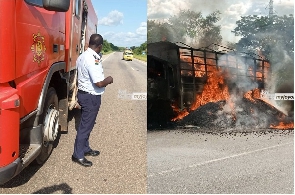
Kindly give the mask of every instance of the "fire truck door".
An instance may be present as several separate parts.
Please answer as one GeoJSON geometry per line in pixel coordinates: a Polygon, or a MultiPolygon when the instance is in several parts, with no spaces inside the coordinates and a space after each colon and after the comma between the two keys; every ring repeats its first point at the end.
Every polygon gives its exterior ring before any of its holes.
{"type": "Polygon", "coordinates": [[[73,12],[72,17],[71,33],[70,52],[71,65],[70,69],[75,69],[76,67],[76,61],[79,55],[80,47],[81,28],[82,22],[82,13],[83,7],[82,0],[74,0],[73,12]]]}

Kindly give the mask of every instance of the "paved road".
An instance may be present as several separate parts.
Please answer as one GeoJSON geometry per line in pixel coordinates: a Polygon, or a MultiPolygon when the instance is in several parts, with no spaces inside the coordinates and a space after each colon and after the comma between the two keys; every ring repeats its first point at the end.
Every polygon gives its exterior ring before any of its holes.
{"type": "Polygon", "coordinates": [[[146,119],[146,101],[134,100],[130,100],[118,98],[118,90],[122,91],[126,90],[126,93],[139,92],[146,92],[146,64],[136,60],[127,62],[122,60],[122,53],[118,52],[103,57],[104,76],[112,75],[114,79],[114,83],[106,88],[105,94],[102,97],[102,105],[93,131],[90,138],[90,143],[93,149],[99,149],[102,153],[97,157],[88,157],[93,162],[93,166],[85,168],[71,161],[71,157],[73,150],[73,146],[76,133],[76,125],[79,121],[80,113],[78,109],[70,113],[69,132],[60,136],[59,143],[46,163],[42,166],[29,166],[13,179],[0,188],[0,194],[14,193],[18,194],[23,193],[81,193],[85,194],[98,193],[146,193],[146,119]]]}
{"type": "Polygon", "coordinates": [[[258,133],[247,133],[210,134],[193,131],[174,130],[172,131],[148,131],[147,140],[148,174],[148,193],[175,193],[198,193],[202,194],[211,193],[236,194],[240,193],[249,194],[270,194],[279,193],[281,194],[294,193],[294,135],[293,131],[282,131],[258,133]]]}

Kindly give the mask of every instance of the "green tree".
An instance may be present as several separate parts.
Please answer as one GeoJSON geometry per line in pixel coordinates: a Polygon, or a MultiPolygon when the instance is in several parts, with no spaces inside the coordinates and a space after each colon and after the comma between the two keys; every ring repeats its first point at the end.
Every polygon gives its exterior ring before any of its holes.
{"type": "Polygon", "coordinates": [[[169,18],[169,23],[172,24],[174,29],[178,29],[180,31],[180,35],[186,35],[192,38],[196,37],[197,30],[200,25],[200,21],[202,18],[202,16],[200,12],[196,12],[188,10],[181,10],[179,14],[169,18]]]}
{"type": "Polygon", "coordinates": [[[134,47],[134,46],[130,48],[133,50],[134,54],[141,55],[143,51],[146,52],[147,50],[147,42],[144,43],[143,43],[138,47],[134,47]]]}
{"type": "Polygon", "coordinates": [[[289,56],[293,56],[294,46],[294,19],[293,15],[286,16],[272,16],[274,17],[262,16],[251,15],[249,16],[243,16],[240,20],[236,22],[237,26],[232,32],[234,32],[236,36],[241,36],[241,38],[237,45],[237,50],[256,52],[254,51],[260,50],[266,57],[274,62],[282,58],[279,56],[282,55],[282,50],[287,52],[289,56]]]}
{"type": "Polygon", "coordinates": [[[162,41],[169,41],[174,42],[174,35],[171,27],[172,26],[167,23],[163,23],[157,22],[153,20],[148,20],[147,25],[147,30],[148,28],[147,35],[147,43],[150,43],[162,41]]]}
{"type": "MultiPolygon", "coordinates": [[[[271,17],[251,15],[249,16],[241,17],[241,19],[236,22],[237,26],[233,31],[236,35],[242,37],[236,45],[237,51],[250,51],[256,53],[258,49],[263,55],[270,60],[271,68],[272,73],[268,79],[267,88],[271,93],[275,93],[279,92],[286,93],[290,93],[294,92],[294,19],[293,15],[286,16],[275,16],[271,17]]],[[[282,101],[277,103],[286,108],[288,112],[294,112],[294,105],[293,101],[282,101]]]]}
{"type": "Polygon", "coordinates": [[[153,20],[148,20],[148,43],[162,41],[166,40],[172,42],[184,42],[189,44],[194,47],[206,47],[210,44],[212,48],[213,47],[212,43],[221,43],[222,39],[220,32],[221,27],[215,24],[220,20],[220,12],[216,11],[212,13],[205,17],[203,17],[201,12],[197,12],[189,10],[181,10],[178,14],[173,16],[169,18],[167,22],[161,23],[157,22],[153,20]]]}
{"type": "Polygon", "coordinates": [[[111,44],[106,40],[104,40],[103,45],[103,52],[106,53],[107,52],[112,51],[111,44]]]}
{"type": "Polygon", "coordinates": [[[113,51],[119,51],[119,47],[114,45],[111,43],[110,42],[110,46],[113,51]]]}
{"type": "Polygon", "coordinates": [[[201,19],[200,23],[200,27],[198,28],[198,32],[200,35],[197,41],[197,43],[199,46],[200,47],[207,47],[213,49],[218,49],[218,46],[214,45],[212,45],[212,43],[219,44],[222,42],[222,37],[220,33],[221,31],[221,26],[216,24],[220,19],[220,14],[222,14],[218,11],[216,11],[201,19]]]}

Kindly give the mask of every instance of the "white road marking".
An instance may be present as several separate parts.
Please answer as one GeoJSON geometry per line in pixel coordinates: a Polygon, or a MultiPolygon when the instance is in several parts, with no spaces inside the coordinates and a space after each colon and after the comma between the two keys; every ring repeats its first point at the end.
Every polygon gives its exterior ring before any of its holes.
{"type": "Polygon", "coordinates": [[[258,152],[262,151],[279,147],[295,143],[293,142],[288,142],[288,143],[276,145],[268,147],[255,150],[232,155],[220,158],[210,160],[203,162],[190,165],[186,167],[175,167],[168,170],[161,171],[156,173],[151,173],[153,174],[148,175],[148,177],[152,177],[156,175],[164,175],[164,174],[173,172],[188,168],[192,168],[208,164],[219,161],[225,160],[242,156],[258,152]]]}
{"type": "Polygon", "coordinates": [[[136,70],[132,67],[131,66],[132,70],[136,70]]]}

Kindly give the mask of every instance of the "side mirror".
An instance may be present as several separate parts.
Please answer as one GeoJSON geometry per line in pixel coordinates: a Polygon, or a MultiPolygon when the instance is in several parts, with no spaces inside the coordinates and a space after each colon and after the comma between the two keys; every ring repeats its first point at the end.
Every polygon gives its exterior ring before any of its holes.
{"type": "Polygon", "coordinates": [[[70,4],[70,0],[43,0],[43,5],[44,9],[51,11],[63,12],[67,12],[69,8],[70,4]]]}

